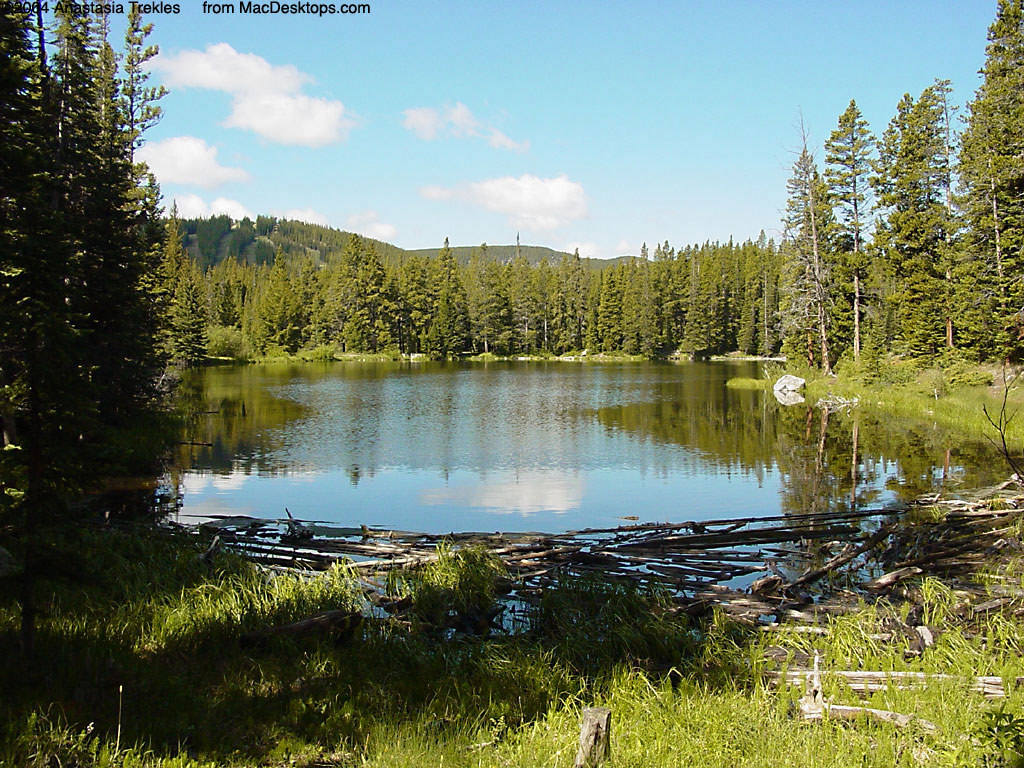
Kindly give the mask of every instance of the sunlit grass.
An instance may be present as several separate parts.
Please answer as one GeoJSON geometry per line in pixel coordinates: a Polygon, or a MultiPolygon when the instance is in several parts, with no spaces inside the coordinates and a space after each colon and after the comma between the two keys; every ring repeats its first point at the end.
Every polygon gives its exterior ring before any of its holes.
{"type": "Polygon", "coordinates": [[[726,384],[727,388],[742,390],[755,390],[770,389],[772,385],[771,381],[767,379],[758,379],[742,377],[735,377],[727,380],[726,384]]]}

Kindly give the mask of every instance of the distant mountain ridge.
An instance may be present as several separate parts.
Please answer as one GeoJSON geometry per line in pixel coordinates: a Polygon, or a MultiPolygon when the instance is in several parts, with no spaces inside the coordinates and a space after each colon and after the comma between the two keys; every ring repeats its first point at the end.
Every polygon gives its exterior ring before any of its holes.
{"type": "MultiPolygon", "coordinates": [[[[312,258],[323,263],[342,253],[356,234],[326,226],[268,216],[258,216],[255,222],[247,218],[238,222],[225,215],[208,218],[180,219],[184,248],[202,270],[231,257],[252,264],[272,263],[276,253],[280,251],[290,258],[312,258]]],[[[486,260],[507,263],[516,259],[517,245],[475,245],[450,247],[459,264],[467,264],[475,253],[481,253],[486,260]]],[[[387,264],[400,263],[411,257],[436,257],[441,247],[407,250],[386,242],[359,235],[365,242],[373,245],[382,261],[387,264]]],[[[546,260],[553,265],[572,254],[543,246],[521,245],[518,250],[530,265],[546,260]]],[[[583,258],[583,262],[590,268],[601,268],[615,263],[620,259],[606,260],[583,258]]]]}

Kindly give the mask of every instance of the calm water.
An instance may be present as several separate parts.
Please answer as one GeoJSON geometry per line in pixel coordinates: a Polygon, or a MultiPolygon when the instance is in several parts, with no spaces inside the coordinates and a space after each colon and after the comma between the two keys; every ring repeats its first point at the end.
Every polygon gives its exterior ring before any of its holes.
{"type": "Polygon", "coordinates": [[[941,487],[970,487],[1004,480],[1008,472],[990,445],[965,443],[929,423],[901,422],[862,411],[829,414],[808,406],[781,407],[769,393],[726,389],[727,378],[758,375],[755,363],[622,364],[520,363],[337,363],[269,366],[212,367],[198,372],[186,383],[192,417],[187,438],[214,446],[182,448],[177,470],[184,492],[183,516],[231,514],[280,519],[286,506],[298,519],[436,532],[459,530],[559,530],[642,521],[684,520],[834,509],[892,503],[941,487]]]}

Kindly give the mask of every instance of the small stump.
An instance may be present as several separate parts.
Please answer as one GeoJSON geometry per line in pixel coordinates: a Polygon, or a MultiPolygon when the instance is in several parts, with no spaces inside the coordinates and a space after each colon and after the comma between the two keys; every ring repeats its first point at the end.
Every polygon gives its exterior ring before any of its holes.
{"type": "Polygon", "coordinates": [[[579,745],[579,750],[576,757],[574,768],[594,768],[610,757],[611,748],[610,743],[611,717],[611,709],[603,707],[583,709],[579,745]]]}

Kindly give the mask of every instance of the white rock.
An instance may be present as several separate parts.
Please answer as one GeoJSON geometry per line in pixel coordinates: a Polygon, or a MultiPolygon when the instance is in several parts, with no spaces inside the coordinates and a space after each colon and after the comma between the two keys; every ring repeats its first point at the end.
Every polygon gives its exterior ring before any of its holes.
{"type": "Polygon", "coordinates": [[[797,392],[805,386],[805,380],[799,377],[789,374],[785,374],[777,380],[772,389],[777,393],[780,392],[797,392]]]}

